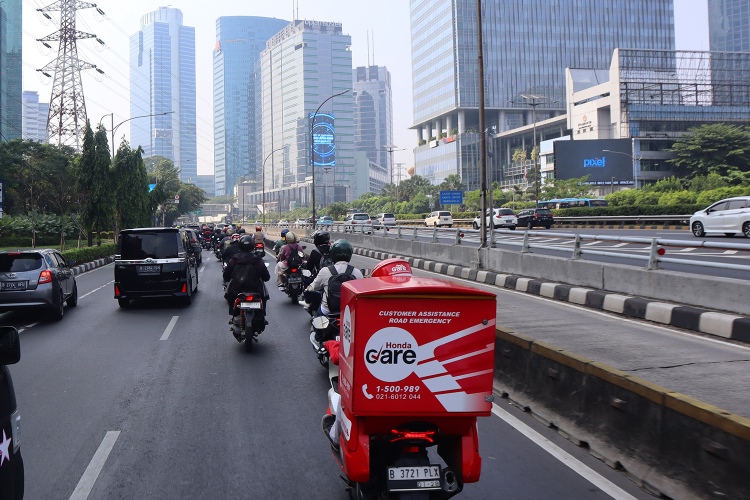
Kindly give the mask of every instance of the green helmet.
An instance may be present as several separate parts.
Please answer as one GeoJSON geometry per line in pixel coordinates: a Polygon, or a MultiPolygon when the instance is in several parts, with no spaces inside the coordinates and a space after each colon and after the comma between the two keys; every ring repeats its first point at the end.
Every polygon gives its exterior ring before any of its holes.
{"type": "Polygon", "coordinates": [[[331,260],[335,263],[340,261],[344,261],[349,262],[353,254],[353,247],[347,240],[339,239],[334,241],[330,248],[330,254],[331,260]]]}

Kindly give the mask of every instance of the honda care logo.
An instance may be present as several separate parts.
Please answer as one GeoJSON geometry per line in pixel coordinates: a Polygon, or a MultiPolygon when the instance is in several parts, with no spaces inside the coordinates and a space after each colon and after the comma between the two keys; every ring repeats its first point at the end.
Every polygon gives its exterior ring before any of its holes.
{"type": "Polygon", "coordinates": [[[583,159],[583,168],[602,168],[606,167],[606,159],[604,156],[600,158],[583,159]]]}
{"type": "Polygon", "coordinates": [[[419,360],[417,352],[418,344],[412,335],[404,329],[396,327],[386,327],[373,334],[367,343],[365,350],[365,362],[371,374],[376,378],[384,382],[396,382],[407,378],[414,370],[419,360]]]}

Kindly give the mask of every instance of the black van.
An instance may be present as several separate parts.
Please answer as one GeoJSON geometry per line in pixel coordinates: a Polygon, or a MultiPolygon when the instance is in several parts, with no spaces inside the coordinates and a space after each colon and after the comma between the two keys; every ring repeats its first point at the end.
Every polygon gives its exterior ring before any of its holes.
{"type": "Polygon", "coordinates": [[[121,230],[118,236],[115,260],[115,297],[121,307],[127,307],[131,299],[145,297],[180,297],[185,304],[191,304],[192,294],[197,291],[198,281],[198,256],[202,250],[200,245],[194,244],[186,230],[177,228],[136,228],[121,230]]]}
{"type": "Polygon", "coordinates": [[[1,326],[0,331],[0,498],[7,499],[22,499],[24,495],[24,466],[20,449],[20,416],[18,412],[12,380],[6,365],[15,364],[20,360],[20,345],[18,331],[12,326],[1,326]]]}

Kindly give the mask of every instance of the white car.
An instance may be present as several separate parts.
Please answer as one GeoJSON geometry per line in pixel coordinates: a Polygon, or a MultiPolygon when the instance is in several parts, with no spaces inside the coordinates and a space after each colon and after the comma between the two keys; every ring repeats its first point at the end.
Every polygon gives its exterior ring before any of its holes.
{"type": "Polygon", "coordinates": [[[733,236],[739,232],[750,238],[750,196],[745,196],[726,199],[715,203],[703,210],[696,212],[690,219],[690,227],[691,231],[695,237],[702,237],[709,233],[722,233],[729,237],[733,236]]]}
{"type": "MultiPolygon", "coordinates": [[[[492,223],[494,228],[506,227],[514,231],[518,222],[515,212],[509,208],[495,208],[493,211],[493,219],[492,223]]],[[[481,218],[478,216],[473,219],[472,225],[474,229],[479,229],[481,225],[481,218]]],[[[489,219],[489,215],[487,215],[486,220],[488,227],[490,223],[489,219]]]]}
{"type": "Polygon", "coordinates": [[[344,222],[344,232],[355,232],[355,230],[361,231],[363,233],[372,233],[372,221],[370,217],[367,213],[355,213],[347,216],[344,222]]]}
{"type": "Polygon", "coordinates": [[[379,229],[385,226],[394,227],[397,225],[395,215],[392,213],[379,213],[372,219],[372,223],[374,228],[379,229]]]}
{"type": "Polygon", "coordinates": [[[440,227],[438,226],[452,227],[453,223],[453,219],[451,213],[448,211],[433,211],[425,220],[425,226],[429,226],[440,227]]]}

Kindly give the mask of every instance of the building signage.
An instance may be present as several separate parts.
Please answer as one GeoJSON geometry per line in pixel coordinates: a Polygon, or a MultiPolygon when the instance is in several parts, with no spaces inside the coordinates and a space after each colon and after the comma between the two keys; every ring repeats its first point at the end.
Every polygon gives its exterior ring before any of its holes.
{"type": "Polygon", "coordinates": [[[633,167],[633,158],[631,152],[632,144],[629,139],[608,139],[604,140],[578,140],[554,141],[554,162],[556,179],[570,179],[588,176],[587,183],[593,185],[603,184],[610,185],[630,185],[634,184],[633,167]]]}
{"type": "Polygon", "coordinates": [[[593,124],[591,120],[589,120],[587,115],[583,115],[580,122],[577,125],[577,133],[581,133],[593,131],[593,124]]]}
{"type": "Polygon", "coordinates": [[[604,168],[606,165],[606,159],[603,155],[601,158],[591,158],[583,160],[583,168],[604,168]]]}

